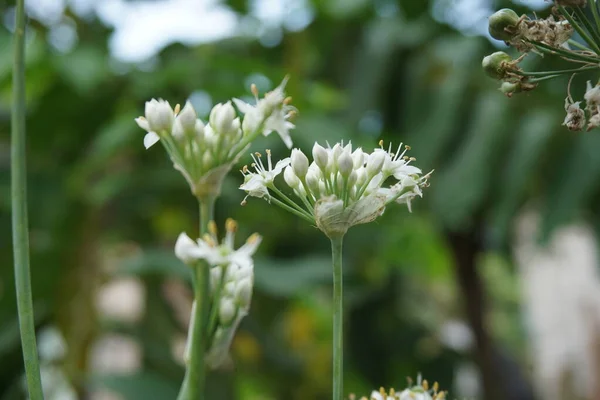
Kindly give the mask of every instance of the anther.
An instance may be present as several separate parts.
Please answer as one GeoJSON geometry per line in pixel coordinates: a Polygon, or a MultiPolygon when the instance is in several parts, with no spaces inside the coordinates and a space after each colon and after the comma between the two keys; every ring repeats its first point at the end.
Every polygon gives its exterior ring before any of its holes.
{"type": "Polygon", "coordinates": [[[252,83],[250,87],[251,91],[252,94],[256,97],[258,96],[259,92],[257,87],[256,84],[252,83]]]}
{"type": "Polygon", "coordinates": [[[178,114],[180,110],[181,106],[180,108],[180,104],[176,104],[175,108],[174,109],[174,114],[178,114]]]}

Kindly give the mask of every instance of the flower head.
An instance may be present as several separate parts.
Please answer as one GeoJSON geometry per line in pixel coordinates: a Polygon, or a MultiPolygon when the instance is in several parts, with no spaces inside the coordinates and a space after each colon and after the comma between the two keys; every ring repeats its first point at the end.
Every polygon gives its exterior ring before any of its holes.
{"type": "Polygon", "coordinates": [[[288,121],[295,111],[289,104],[289,99],[285,98],[284,88],[286,79],[282,84],[259,101],[257,91],[253,90],[257,99],[257,106],[252,106],[237,99],[232,100],[241,112],[246,114],[242,120],[237,115],[236,109],[231,101],[215,105],[210,113],[208,124],[197,118],[197,113],[188,101],[181,111],[178,104],[173,110],[167,101],[153,99],[146,103],[145,116],[136,119],[137,124],[148,133],[144,138],[144,145],[146,149],[161,141],[172,160],[175,168],[180,171],[189,184],[193,194],[199,198],[219,195],[224,177],[256,138],[262,134],[267,135],[274,130],[278,131],[287,146],[292,146],[289,131],[295,126],[288,121]]]}
{"type": "Polygon", "coordinates": [[[277,162],[277,164],[273,167],[270,150],[266,149],[267,159],[267,165],[265,166],[262,161],[262,156],[259,152],[252,155],[253,162],[251,165],[255,170],[257,172],[251,172],[247,166],[244,166],[241,172],[244,175],[245,181],[240,187],[244,191],[248,192],[248,196],[256,197],[260,198],[264,197],[269,198],[268,187],[273,184],[275,177],[281,173],[290,163],[290,158],[286,158],[277,162]]]}
{"type": "MultiPolygon", "coordinates": [[[[313,223],[329,237],[343,235],[352,226],[372,221],[383,214],[386,206],[394,202],[407,204],[410,209],[412,199],[416,196],[422,196],[422,187],[426,185],[429,174],[421,176],[421,170],[411,164],[415,160],[404,155],[409,148],[400,146],[397,151],[384,150],[382,146],[371,153],[364,152],[361,148],[353,150],[351,143],[346,144],[340,143],[326,148],[315,142],[312,152],[314,161],[310,162],[307,156],[299,149],[293,149],[290,157],[277,164],[276,173],[270,173],[268,182],[264,177],[266,170],[262,165],[258,167],[256,174],[250,174],[246,168],[242,171],[245,176],[245,182],[240,188],[246,192],[247,196],[263,198],[273,201],[306,220],[313,223]],[[273,179],[285,167],[284,181],[298,199],[297,203],[277,189],[273,179]]],[[[268,152],[269,166],[272,165],[270,152],[268,152]]]]}
{"type": "MultiPolygon", "coordinates": [[[[373,391],[369,398],[363,397],[359,400],[444,400],[446,397],[446,392],[440,391],[437,382],[430,389],[428,382],[419,376],[416,385],[412,386],[412,380],[409,378],[409,387],[400,392],[395,391],[392,387],[388,392],[383,387],[378,391],[373,391]]],[[[355,398],[353,395],[351,399],[355,398]]]]}
{"type": "Polygon", "coordinates": [[[230,218],[225,223],[226,231],[225,236],[219,244],[216,226],[213,221],[209,225],[209,233],[195,242],[186,235],[181,233],[176,245],[176,253],[178,257],[188,264],[194,265],[200,260],[204,260],[210,268],[210,285],[212,298],[212,307],[217,307],[218,323],[207,357],[207,363],[213,368],[217,368],[226,360],[231,341],[241,320],[249,312],[254,281],[254,266],[252,257],[256,251],[261,241],[261,237],[257,234],[253,234],[247,239],[246,243],[236,250],[234,246],[237,223],[230,218]]]}

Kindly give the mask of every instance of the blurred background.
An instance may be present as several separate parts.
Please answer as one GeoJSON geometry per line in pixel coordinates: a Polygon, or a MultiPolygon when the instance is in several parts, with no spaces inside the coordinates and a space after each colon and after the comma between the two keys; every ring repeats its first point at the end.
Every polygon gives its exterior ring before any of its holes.
{"type": "MultiPolygon", "coordinates": [[[[504,46],[487,38],[487,16],[500,7],[546,16],[552,3],[541,0],[146,0],[28,0],[27,72],[29,200],[34,301],[48,400],[175,399],[183,375],[182,354],[191,301],[188,270],[172,254],[174,242],[180,231],[196,232],[197,208],[185,182],[160,148],[143,149],[144,132],[133,123],[151,97],[161,97],[175,104],[190,100],[205,121],[211,106],[234,96],[250,96],[249,85],[254,82],[262,92],[273,88],[289,73],[288,91],[299,110],[294,144],[308,151],[314,142],[347,140],[371,150],[380,141],[411,144],[419,168],[436,171],[423,199],[415,202],[412,215],[403,207],[390,207],[377,222],[351,229],[345,245],[346,356],[345,387],[348,393],[366,394],[380,386],[402,388],[419,373],[450,391],[450,399],[517,400],[600,400],[600,292],[598,248],[600,177],[600,132],[574,134],[561,127],[567,79],[552,81],[525,95],[506,98],[480,69],[481,57],[504,46]]],[[[256,284],[251,313],[243,322],[232,347],[232,363],[209,376],[210,400],[330,399],[331,315],[331,276],[328,241],[318,231],[292,215],[255,198],[242,208],[241,175],[229,175],[215,213],[220,227],[228,216],[240,221],[239,244],[254,230],[265,236],[255,263],[256,284]]],[[[0,2],[0,400],[23,399],[23,373],[14,292],[10,230],[9,131],[14,2],[0,2]]],[[[259,139],[254,150],[270,148],[277,159],[288,152],[275,136],[259,139]]],[[[560,66],[561,61],[529,57],[524,66],[535,70],[560,66]]],[[[592,74],[573,80],[572,95],[580,99],[592,74]]]]}

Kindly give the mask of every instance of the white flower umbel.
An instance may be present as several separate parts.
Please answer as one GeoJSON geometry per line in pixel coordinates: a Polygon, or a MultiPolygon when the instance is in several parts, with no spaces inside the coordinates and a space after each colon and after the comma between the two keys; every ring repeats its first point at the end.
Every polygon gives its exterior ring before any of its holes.
{"type": "Polygon", "coordinates": [[[332,247],[333,287],[334,312],[333,317],[333,399],[343,398],[343,359],[342,328],[343,324],[342,273],[342,250],[343,238],[348,229],[355,225],[370,222],[383,214],[386,206],[392,203],[406,203],[410,209],[412,198],[422,195],[421,187],[426,186],[429,174],[421,176],[421,170],[411,164],[415,160],[404,155],[409,148],[400,146],[394,153],[391,146],[385,151],[380,141],[380,148],[368,153],[359,148],[353,150],[351,144],[340,143],[326,148],[315,142],[312,152],[313,162],[301,151],[293,148],[291,155],[273,166],[271,152],[267,150],[267,161],[265,167],[260,154],[254,154],[253,173],[246,165],[242,170],[244,181],[240,188],[246,192],[248,197],[262,198],[287,210],[317,227],[330,238],[332,247]],[[283,171],[286,184],[297,200],[293,199],[277,188],[274,178],[283,171]]]}
{"type": "Polygon", "coordinates": [[[215,197],[219,195],[223,179],[240,157],[248,148],[251,142],[261,135],[266,135],[276,130],[286,145],[291,148],[292,143],[289,132],[295,126],[288,120],[295,114],[295,109],[289,105],[291,98],[286,98],[284,90],[287,78],[281,85],[258,100],[258,92],[253,84],[252,91],[256,98],[257,104],[253,106],[238,99],[233,100],[239,111],[246,115],[240,119],[232,102],[219,103],[211,109],[208,125],[199,119],[192,105],[188,101],[181,111],[178,104],[173,110],[167,101],[153,99],[146,103],[145,116],[136,119],[137,124],[148,132],[144,138],[144,145],[147,149],[160,141],[172,160],[175,168],[181,172],[188,182],[194,195],[201,199],[211,196],[215,197]]]}
{"type": "MultiPolygon", "coordinates": [[[[446,391],[440,391],[437,382],[430,389],[428,382],[424,380],[419,376],[417,384],[413,386],[411,381],[409,378],[409,387],[400,392],[398,392],[392,388],[388,391],[381,387],[379,391],[373,391],[368,398],[363,396],[360,400],[442,400],[446,399],[446,391]]],[[[350,396],[350,399],[354,399],[354,396],[350,396]]]]}
{"type": "Polygon", "coordinates": [[[394,202],[408,205],[410,211],[412,199],[423,196],[421,188],[427,185],[428,174],[423,176],[420,169],[412,165],[414,158],[410,158],[405,155],[409,147],[400,145],[397,150],[378,148],[369,154],[360,148],[353,150],[351,144],[340,143],[326,149],[316,142],[312,152],[314,161],[311,163],[306,155],[297,149],[292,150],[291,157],[280,161],[273,167],[270,151],[267,150],[267,161],[265,166],[259,153],[252,155],[255,161],[251,166],[255,171],[245,166],[242,171],[245,181],[240,187],[250,197],[263,198],[280,206],[314,224],[330,238],[343,236],[351,226],[372,221],[383,214],[386,206],[394,202]],[[284,167],[284,180],[298,200],[293,200],[276,187],[274,180],[284,167]]]}
{"type": "MultiPolygon", "coordinates": [[[[210,278],[210,307],[207,324],[202,330],[209,338],[210,346],[207,350],[205,362],[212,368],[218,368],[227,359],[230,345],[238,325],[248,313],[251,301],[254,278],[254,266],[252,257],[261,242],[261,238],[258,234],[254,234],[249,237],[244,245],[237,249],[233,246],[238,223],[229,218],[226,222],[226,233],[224,239],[219,243],[216,226],[213,221],[209,225],[209,233],[195,242],[182,232],[175,247],[176,255],[188,265],[193,265],[202,259],[211,269],[210,278]]],[[[186,360],[190,358],[192,334],[196,322],[194,309],[186,349],[186,360]]]]}

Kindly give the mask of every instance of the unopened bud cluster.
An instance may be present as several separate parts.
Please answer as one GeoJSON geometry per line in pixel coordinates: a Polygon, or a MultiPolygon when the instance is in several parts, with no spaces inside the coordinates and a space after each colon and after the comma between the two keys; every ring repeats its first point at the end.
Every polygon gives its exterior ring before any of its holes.
{"type": "MultiPolygon", "coordinates": [[[[243,246],[238,249],[234,249],[234,240],[238,224],[230,218],[226,222],[226,233],[224,238],[219,244],[216,226],[213,221],[209,225],[209,232],[195,242],[184,233],[180,234],[175,247],[175,255],[191,267],[200,268],[210,268],[211,310],[210,314],[214,317],[209,321],[209,330],[212,335],[206,359],[207,363],[213,368],[219,367],[227,358],[230,345],[238,325],[249,310],[252,294],[254,279],[254,266],[252,257],[261,242],[261,237],[256,234],[251,235],[243,246]],[[198,263],[202,259],[204,263],[198,263]]],[[[195,321],[190,324],[191,330],[195,321]]]]}
{"type": "MultiPolygon", "coordinates": [[[[567,74],[574,76],[580,72],[600,69],[600,26],[598,22],[600,18],[596,1],[589,2],[585,0],[555,0],[551,13],[547,18],[531,18],[526,15],[519,15],[511,9],[501,9],[490,16],[488,29],[491,36],[504,42],[523,54],[514,59],[504,52],[496,52],[484,58],[482,65],[485,72],[492,77],[502,81],[500,91],[510,98],[513,94],[533,90],[540,81],[552,79],[567,74]],[[570,63],[573,67],[554,71],[532,72],[524,71],[516,65],[530,52],[545,56],[559,57],[570,63]],[[578,34],[576,41],[572,38],[575,30],[578,34]],[[591,9],[585,10],[588,5],[591,9]]],[[[566,116],[563,123],[568,129],[576,131],[581,130],[587,126],[587,130],[600,126],[600,119],[597,89],[592,87],[589,83],[585,98],[586,102],[585,111],[571,96],[569,82],[565,104],[566,116]]]]}
{"type": "Polygon", "coordinates": [[[388,204],[395,202],[410,205],[415,196],[422,196],[421,188],[427,185],[428,174],[423,177],[420,169],[412,165],[414,159],[405,155],[409,148],[400,146],[397,150],[378,148],[369,154],[360,148],[353,149],[351,142],[346,145],[339,143],[327,148],[315,143],[312,152],[312,163],[300,149],[293,149],[290,157],[273,164],[270,151],[266,151],[266,161],[262,160],[262,155],[258,153],[254,154],[253,173],[246,165],[242,171],[246,180],[240,187],[249,196],[261,198],[278,205],[314,224],[329,237],[343,236],[351,226],[372,221],[382,214],[388,204]],[[294,194],[296,201],[291,199],[276,187],[274,180],[282,171],[285,183],[294,194]]]}
{"type": "MultiPolygon", "coordinates": [[[[379,391],[373,391],[368,398],[364,396],[359,399],[362,400],[442,400],[446,399],[446,391],[439,391],[439,386],[436,381],[430,389],[428,381],[427,380],[423,380],[419,377],[417,384],[413,385],[409,382],[409,387],[401,391],[397,391],[392,388],[388,391],[381,387],[379,391]]],[[[356,400],[355,396],[351,395],[349,400],[356,400]]]]}
{"type": "Polygon", "coordinates": [[[181,111],[178,104],[173,110],[167,101],[153,99],[145,104],[145,116],[136,119],[137,124],[148,132],[144,138],[144,146],[148,148],[160,141],[170,156],[175,168],[181,172],[188,182],[194,195],[200,198],[219,195],[222,181],[233,165],[247,149],[252,141],[261,134],[266,136],[275,130],[287,146],[291,147],[292,143],[289,132],[294,126],[289,120],[296,111],[289,104],[291,99],[285,97],[284,91],[286,80],[280,86],[259,100],[257,88],[252,85],[252,91],[256,99],[256,105],[250,105],[238,99],[218,104],[211,110],[208,123],[201,121],[191,103],[187,102],[181,111]],[[245,114],[243,118],[238,117],[238,112],[245,114]]]}

